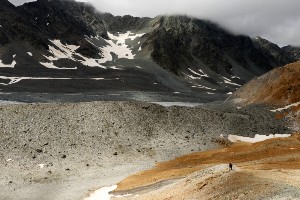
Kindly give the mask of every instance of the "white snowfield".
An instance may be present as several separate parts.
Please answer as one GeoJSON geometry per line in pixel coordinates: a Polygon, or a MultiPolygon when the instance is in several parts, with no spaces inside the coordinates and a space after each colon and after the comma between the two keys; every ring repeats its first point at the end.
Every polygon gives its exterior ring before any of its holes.
{"type": "Polygon", "coordinates": [[[110,45],[111,46],[106,46],[111,52],[115,53],[118,57],[119,58],[123,58],[134,59],[134,56],[131,49],[126,45],[125,41],[129,39],[132,41],[139,37],[141,37],[145,34],[144,33],[140,34],[135,34],[128,31],[128,32],[124,34],[120,34],[117,36],[112,34],[108,32],[108,36],[112,39],[110,40],[106,40],[110,45]],[[112,41],[116,41],[115,43],[112,41]]]}
{"type": "MultiPolygon", "coordinates": [[[[49,51],[53,56],[43,56],[52,62],[42,63],[41,64],[48,68],[55,69],[77,69],[75,68],[59,68],[54,65],[52,61],[55,61],[63,58],[67,58],[72,60],[81,62],[83,65],[91,67],[99,67],[105,69],[107,68],[101,64],[114,60],[111,54],[112,53],[116,54],[119,58],[135,59],[131,49],[126,44],[126,40],[134,40],[139,37],[143,37],[144,33],[140,34],[135,34],[129,31],[123,34],[114,35],[108,32],[108,36],[112,39],[110,40],[105,40],[108,44],[108,45],[98,49],[102,51],[101,59],[88,58],[76,52],[76,50],[81,46],[62,44],[60,40],[49,40],[54,45],[49,47],[49,51]],[[80,60],[75,59],[74,56],[77,56],[81,58],[80,60]]],[[[90,38],[87,37],[86,40],[90,43],[95,46],[90,38]]],[[[95,37],[99,39],[99,36],[95,37]]]]}
{"type": "MultiPolygon", "coordinates": [[[[80,46],[70,45],[66,45],[62,44],[60,40],[55,40],[51,41],[51,40],[49,41],[55,45],[53,46],[49,46],[49,50],[50,52],[53,56],[43,56],[46,58],[50,61],[55,61],[63,58],[67,58],[72,60],[81,62],[84,65],[91,67],[98,67],[106,69],[106,67],[101,65],[99,62],[96,62],[100,59],[96,59],[88,58],[76,52],[76,51],[79,47],[80,46]],[[83,60],[77,60],[72,56],[75,55],[81,58],[83,60]],[[57,48],[53,47],[56,46],[57,48]]],[[[50,63],[40,63],[43,65],[48,68],[62,69],[64,68],[59,68],[55,66],[54,66],[53,62],[48,62],[50,63]]],[[[66,68],[64,69],[68,69],[70,68],[66,68]]]]}
{"type": "MultiPolygon", "coordinates": [[[[105,63],[113,60],[111,53],[113,53],[117,55],[119,59],[121,58],[134,59],[134,56],[136,55],[133,54],[131,49],[126,44],[126,40],[132,40],[132,41],[139,37],[141,37],[145,34],[144,33],[140,34],[135,34],[129,31],[123,34],[113,35],[114,34],[108,32],[108,35],[111,40],[104,40],[109,44],[101,48],[103,58],[98,60],[101,63],[105,63]]],[[[87,41],[88,41],[93,44],[88,38],[87,41]]]]}
{"type": "Polygon", "coordinates": [[[228,135],[228,140],[235,143],[236,142],[240,141],[242,142],[255,143],[264,141],[269,139],[276,138],[284,138],[289,137],[292,135],[290,134],[274,134],[276,135],[271,134],[267,136],[268,135],[262,135],[256,134],[254,138],[240,136],[234,135],[228,135]]]}
{"type": "Polygon", "coordinates": [[[300,105],[300,102],[296,102],[298,103],[294,103],[286,106],[282,108],[280,108],[273,110],[269,110],[272,112],[280,112],[286,110],[290,108],[295,107],[300,105]]]}
{"type": "Polygon", "coordinates": [[[0,58],[0,68],[14,68],[16,64],[16,61],[14,61],[10,64],[4,64],[0,58]]]}

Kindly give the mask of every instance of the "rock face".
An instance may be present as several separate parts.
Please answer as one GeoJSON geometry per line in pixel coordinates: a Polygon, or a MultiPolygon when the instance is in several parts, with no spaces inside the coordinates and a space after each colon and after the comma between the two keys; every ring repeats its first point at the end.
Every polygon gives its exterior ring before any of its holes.
{"type": "Polygon", "coordinates": [[[299,58],[292,53],[287,53],[286,49],[281,49],[276,45],[262,39],[252,39],[246,36],[237,36],[232,34],[213,23],[184,16],[159,16],[155,18],[141,18],[129,16],[114,16],[108,13],[101,13],[88,4],[71,0],[39,0],[16,7],[6,0],[2,0],[0,4],[0,77],[1,89],[8,92],[17,91],[35,92],[39,91],[52,92],[46,90],[52,84],[67,92],[79,90],[85,92],[91,92],[103,89],[103,85],[114,85],[104,83],[103,79],[122,77],[122,83],[118,84],[119,90],[150,91],[152,87],[159,87],[158,90],[169,91],[183,91],[198,93],[205,95],[226,94],[235,90],[249,80],[274,68],[294,61],[299,58]]]}

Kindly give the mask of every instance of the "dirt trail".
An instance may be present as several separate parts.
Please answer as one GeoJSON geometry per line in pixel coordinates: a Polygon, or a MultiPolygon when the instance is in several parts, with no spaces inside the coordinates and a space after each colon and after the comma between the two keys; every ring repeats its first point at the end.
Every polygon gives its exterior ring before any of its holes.
{"type": "Polygon", "coordinates": [[[130,193],[134,194],[123,199],[172,199],[257,199],[261,198],[266,199],[275,199],[279,198],[300,199],[300,135],[296,134],[289,138],[285,138],[271,139],[266,141],[253,144],[243,143],[238,143],[223,149],[187,155],[168,162],[158,163],[155,168],[131,176],[119,183],[115,194],[123,194],[130,193]],[[148,188],[145,186],[172,179],[180,179],[179,181],[156,188],[150,191],[138,190],[141,187],[148,188]],[[234,163],[235,169],[230,173],[227,166],[229,162],[234,163]]]}

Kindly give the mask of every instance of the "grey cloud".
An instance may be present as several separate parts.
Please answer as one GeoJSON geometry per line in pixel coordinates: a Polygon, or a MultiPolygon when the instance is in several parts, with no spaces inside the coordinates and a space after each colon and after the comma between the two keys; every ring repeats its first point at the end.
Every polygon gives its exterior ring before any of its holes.
{"type": "MultiPolygon", "coordinates": [[[[105,12],[109,12],[115,15],[122,15],[129,14],[135,16],[147,16],[152,17],[163,14],[182,14],[210,20],[219,24],[237,34],[244,34],[252,36],[261,36],[280,45],[290,44],[300,46],[300,37],[298,33],[300,32],[300,1],[296,0],[86,0],[93,4],[99,11],[105,12]]],[[[10,1],[20,2],[25,0],[12,0],[10,1]]]]}
{"type": "Polygon", "coordinates": [[[136,16],[149,16],[153,17],[162,14],[184,14],[213,21],[230,30],[238,34],[245,34],[253,37],[258,35],[266,38],[282,46],[283,45],[290,44],[300,46],[300,37],[298,33],[300,32],[300,2],[297,0],[217,0],[88,0],[93,4],[101,11],[109,12],[120,15],[129,14],[136,16]]]}
{"type": "Polygon", "coordinates": [[[30,2],[35,1],[37,0],[9,0],[10,2],[17,6],[24,4],[26,2],[30,2]]]}

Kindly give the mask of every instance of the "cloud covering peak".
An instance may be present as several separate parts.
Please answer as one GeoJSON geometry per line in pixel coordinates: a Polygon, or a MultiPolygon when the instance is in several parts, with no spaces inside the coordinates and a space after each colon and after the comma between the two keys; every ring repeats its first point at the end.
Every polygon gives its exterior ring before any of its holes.
{"type": "MultiPolygon", "coordinates": [[[[210,20],[219,24],[235,33],[253,36],[261,36],[280,45],[285,45],[290,44],[300,46],[300,38],[299,34],[300,30],[300,2],[296,0],[262,0],[225,0],[227,1],[216,0],[150,0],[84,0],[91,3],[99,10],[103,12],[109,12],[115,15],[122,15],[129,14],[135,16],[145,16],[152,17],[163,14],[182,14],[210,20]]],[[[16,4],[22,4],[25,0],[10,0],[12,2],[16,4]]],[[[32,0],[26,0],[27,1],[34,1],[32,0]]]]}

